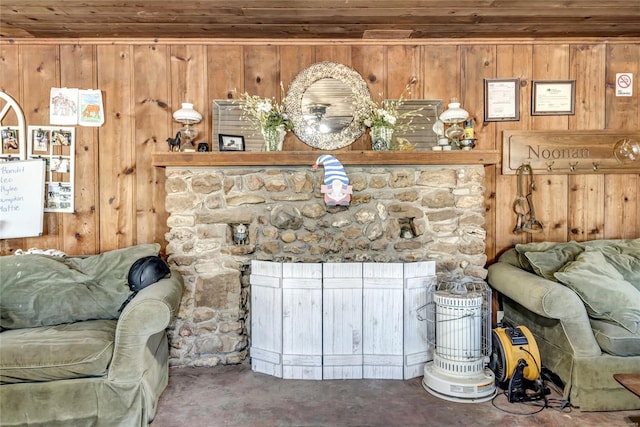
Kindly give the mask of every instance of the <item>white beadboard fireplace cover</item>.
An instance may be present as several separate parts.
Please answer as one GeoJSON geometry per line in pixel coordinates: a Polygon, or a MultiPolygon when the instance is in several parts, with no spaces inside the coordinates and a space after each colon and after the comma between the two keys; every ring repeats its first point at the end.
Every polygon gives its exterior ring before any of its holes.
{"type": "Polygon", "coordinates": [[[253,260],[251,264],[251,363],[253,371],[288,379],[409,379],[423,375],[423,366],[433,355],[433,324],[427,321],[428,305],[432,299],[432,291],[436,283],[435,261],[407,263],[287,263],[253,260]]]}

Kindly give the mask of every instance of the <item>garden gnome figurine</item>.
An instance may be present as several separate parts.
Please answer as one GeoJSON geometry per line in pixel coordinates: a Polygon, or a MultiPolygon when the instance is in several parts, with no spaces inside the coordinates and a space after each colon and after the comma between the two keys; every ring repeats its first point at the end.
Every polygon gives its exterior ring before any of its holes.
{"type": "Polygon", "coordinates": [[[324,167],[324,185],[321,186],[321,193],[323,193],[325,202],[328,206],[349,206],[353,191],[343,166],[334,156],[328,155],[322,155],[317,158],[316,163],[312,166],[315,171],[321,163],[324,167]]]}

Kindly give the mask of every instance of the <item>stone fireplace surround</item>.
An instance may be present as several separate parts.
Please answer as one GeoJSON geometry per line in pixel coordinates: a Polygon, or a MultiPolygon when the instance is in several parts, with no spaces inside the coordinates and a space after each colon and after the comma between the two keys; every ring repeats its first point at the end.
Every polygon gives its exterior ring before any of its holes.
{"type": "Polygon", "coordinates": [[[439,278],[462,275],[486,278],[484,211],[484,165],[344,165],[354,191],[350,207],[330,207],[325,204],[320,190],[323,174],[322,168],[315,171],[309,166],[292,165],[208,166],[166,165],[166,203],[169,231],[166,235],[168,261],[184,275],[185,289],[177,319],[170,328],[170,365],[175,366],[210,366],[240,363],[249,356],[250,338],[250,292],[249,279],[251,260],[286,262],[399,262],[436,261],[436,272],[439,278]],[[247,242],[234,242],[232,230],[237,223],[248,226],[247,242]]]}

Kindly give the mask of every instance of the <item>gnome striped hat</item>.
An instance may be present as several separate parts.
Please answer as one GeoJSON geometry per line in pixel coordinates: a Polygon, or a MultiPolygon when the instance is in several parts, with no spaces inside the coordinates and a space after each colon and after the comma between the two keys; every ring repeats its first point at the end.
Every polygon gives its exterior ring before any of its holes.
{"type": "Polygon", "coordinates": [[[330,185],[333,181],[337,180],[345,185],[349,185],[349,179],[346,174],[343,166],[340,161],[333,156],[329,155],[322,155],[317,158],[315,165],[323,164],[325,172],[324,177],[324,185],[330,185]]]}

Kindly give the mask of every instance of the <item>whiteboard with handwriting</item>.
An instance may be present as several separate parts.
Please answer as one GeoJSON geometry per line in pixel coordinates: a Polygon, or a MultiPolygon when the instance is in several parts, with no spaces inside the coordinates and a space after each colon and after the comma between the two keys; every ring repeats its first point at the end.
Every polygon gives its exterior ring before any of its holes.
{"type": "Polygon", "coordinates": [[[43,231],[45,161],[41,159],[36,160],[14,161],[0,163],[0,239],[41,236],[43,231]]]}

